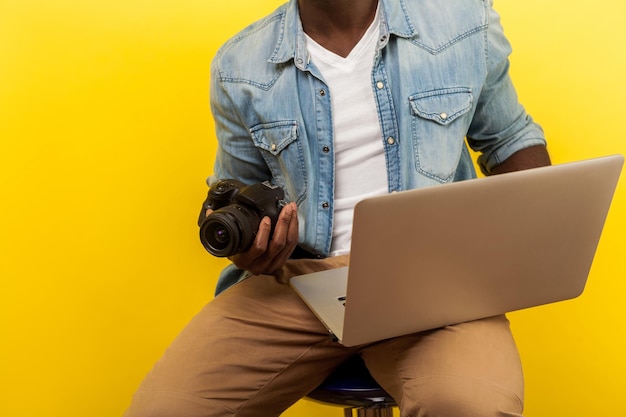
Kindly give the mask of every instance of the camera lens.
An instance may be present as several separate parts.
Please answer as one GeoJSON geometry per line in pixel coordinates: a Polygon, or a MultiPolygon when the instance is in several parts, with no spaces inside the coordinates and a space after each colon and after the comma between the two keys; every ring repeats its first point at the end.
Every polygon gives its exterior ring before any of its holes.
{"type": "Polygon", "coordinates": [[[229,256],[237,252],[240,245],[238,229],[237,225],[230,216],[226,216],[218,214],[216,217],[214,212],[211,216],[209,216],[201,228],[200,234],[201,240],[207,251],[217,256],[229,256]]]}
{"type": "Polygon", "coordinates": [[[221,227],[216,227],[213,233],[214,235],[214,239],[215,241],[223,244],[228,242],[229,240],[229,234],[227,230],[225,228],[221,227]]]}
{"type": "Polygon", "coordinates": [[[211,241],[213,246],[219,249],[223,249],[229,245],[230,239],[230,234],[226,228],[219,224],[215,224],[210,228],[206,231],[212,235],[211,241]]]}
{"type": "Polygon", "coordinates": [[[252,243],[257,230],[258,230],[259,220],[255,214],[244,208],[235,205],[231,205],[215,211],[205,219],[200,228],[200,240],[207,251],[215,256],[222,257],[227,257],[246,250],[252,243]]]}

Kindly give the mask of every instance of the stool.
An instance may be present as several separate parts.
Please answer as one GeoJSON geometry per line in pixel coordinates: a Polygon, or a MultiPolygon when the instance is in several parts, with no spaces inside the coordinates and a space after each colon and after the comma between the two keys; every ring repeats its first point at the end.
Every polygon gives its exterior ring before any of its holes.
{"type": "Polygon", "coordinates": [[[336,369],[323,383],[306,396],[316,401],[328,404],[344,406],[344,417],[352,417],[355,409],[358,417],[393,417],[392,408],[396,405],[395,401],[387,392],[382,389],[370,374],[360,356],[354,355],[336,369]]]}

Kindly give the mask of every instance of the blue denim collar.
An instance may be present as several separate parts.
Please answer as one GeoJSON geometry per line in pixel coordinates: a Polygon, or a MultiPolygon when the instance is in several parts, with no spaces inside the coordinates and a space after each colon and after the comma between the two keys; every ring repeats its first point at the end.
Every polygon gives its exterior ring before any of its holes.
{"type": "MultiPolygon", "coordinates": [[[[268,62],[275,64],[284,64],[293,59],[296,66],[302,70],[306,70],[309,60],[304,33],[299,15],[297,0],[291,0],[280,16],[281,22],[281,27],[273,54],[269,57],[268,62]]],[[[406,12],[404,0],[381,0],[382,14],[380,33],[381,37],[379,47],[383,48],[388,42],[389,34],[404,38],[412,38],[418,34],[409,16],[406,12]]]]}

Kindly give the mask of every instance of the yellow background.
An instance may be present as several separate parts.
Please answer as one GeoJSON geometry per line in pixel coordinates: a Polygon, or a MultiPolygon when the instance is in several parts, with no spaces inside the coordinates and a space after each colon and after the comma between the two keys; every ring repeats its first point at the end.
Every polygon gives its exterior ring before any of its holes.
{"type": "MultiPolygon", "coordinates": [[[[207,104],[209,63],[218,46],[245,24],[273,10],[281,0],[248,0],[224,2],[213,0],[0,0],[0,417],[111,417],[122,413],[139,381],[188,319],[212,296],[216,274],[223,264],[206,254],[197,241],[196,216],[205,193],[204,178],[211,172],[214,149],[213,127],[207,104]]],[[[522,101],[546,130],[555,163],[626,152],[626,6],[623,0],[596,2],[577,0],[495,1],[515,50],[512,70],[522,101]]],[[[626,183],[621,182],[584,296],[575,300],[511,314],[526,369],[527,417],[626,416],[623,379],[626,374],[626,284],[622,237],[626,232],[626,183]]],[[[310,416],[327,408],[302,401],[287,412],[286,416],[310,416]]],[[[328,415],[341,415],[340,410],[329,410],[328,415]]]]}

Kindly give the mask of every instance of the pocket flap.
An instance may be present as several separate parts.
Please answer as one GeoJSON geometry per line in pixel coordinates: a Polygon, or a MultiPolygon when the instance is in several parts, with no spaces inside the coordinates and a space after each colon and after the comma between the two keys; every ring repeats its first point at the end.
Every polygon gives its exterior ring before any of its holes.
{"type": "Polygon", "coordinates": [[[473,100],[473,96],[470,88],[458,87],[430,91],[413,95],[409,97],[412,110],[414,114],[423,118],[434,121],[442,125],[446,125],[452,122],[465,113],[471,108],[473,100]]]}
{"type": "Polygon", "coordinates": [[[297,123],[294,121],[281,121],[257,125],[250,129],[253,140],[256,146],[269,152],[274,155],[277,155],[298,137],[297,123]]]}

